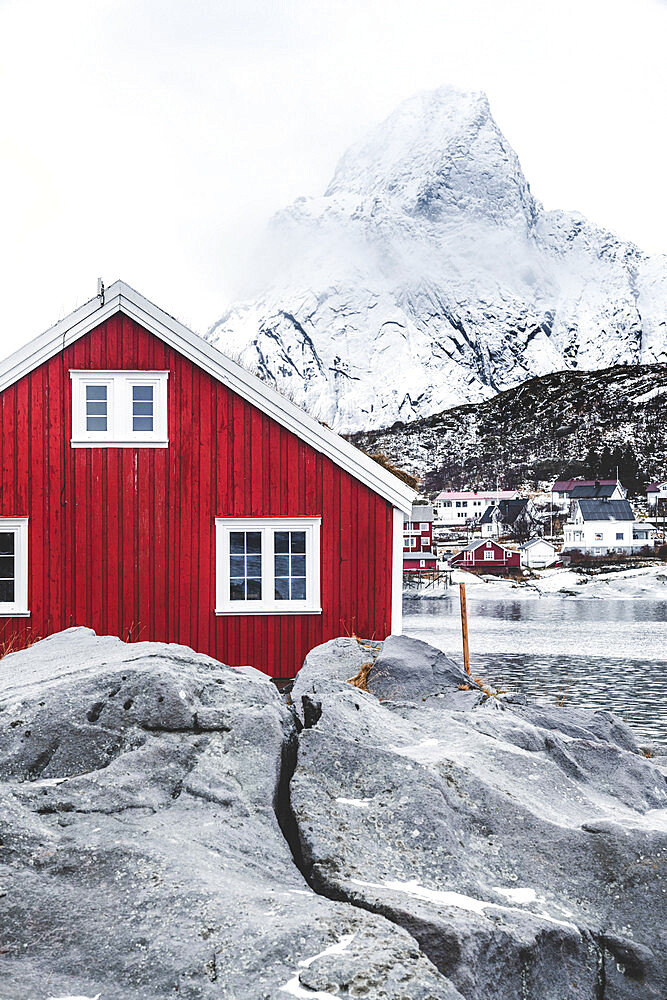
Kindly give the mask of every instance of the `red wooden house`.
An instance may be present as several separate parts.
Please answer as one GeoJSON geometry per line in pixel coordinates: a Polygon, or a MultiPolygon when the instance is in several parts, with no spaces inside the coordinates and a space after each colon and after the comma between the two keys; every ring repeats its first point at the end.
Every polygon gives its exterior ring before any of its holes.
{"type": "Polygon", "coordinates": [[[488,573],[501,573],[520,570],[521,565],[519,552],[492,540],[480,539],[471,543],[451,558],[450,562],[451,566],[468,570],[482,571],[488,573]]]}
{"type": "Polygon", "coordinates": [[[293,676],[310,648],[342,633],[381,638],[400,629],[404,513],[409,514],[415,491],[120,281],[0,364],[0,640],[6,649],[77,624],[127,639],[179,642],[233,665],[251,664],[274,676],[293,676]]]}
{"type": "Polygon", "coordinates": [[[403,529],[404,538],[403,545],[403,566],[404,572],[415,572],[421,570],[435,570],[437,566],[436,556],[433,550],[433,507],[429,504],[413,504],[411,514],[405,519],[403,529]]]}

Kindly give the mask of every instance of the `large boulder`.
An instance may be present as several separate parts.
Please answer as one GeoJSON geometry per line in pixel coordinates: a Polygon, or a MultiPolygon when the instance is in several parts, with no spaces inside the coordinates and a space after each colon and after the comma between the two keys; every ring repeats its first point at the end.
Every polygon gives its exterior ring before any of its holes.
{"type": "Polygon", "coordinates": [[[640,753],[629,729],[611,714],[531,705],[466,679],[440,653],[413,639],[390,639],[365,673],[365,691],[348,683],[369,651],[354,640],[337,640],[310,653],[294,691],[295,700],[310,707],[299,741],[298,762],[291,784],[291,803],[298,830],[304,871],[318,891],[382,915],[409,932],[447,980],[468,1000],[623,1000],[636,997],[664,1000],[667,977],[667,886],[667,786],[664,775],[640,753]]]}
{"type": "Polygon", "coordinates": [[[181,646],[151,643],[129,644],[82,629],[71,629],[4,658],[0,664],[0,990],[1,1000],[46,1000],[53,997],[96,997],[105,1000],[151,1000],[177,996],[188,1000],[366,996],[396,1000],[453,1000],[460,996],[446,977],[436,971],[409,933],[380,915],[314,893],[299,871],[299,846],[289,805],[289,783],[297,738],[293,718],[264,674],[249,668],[230,668],[181,646]]]}

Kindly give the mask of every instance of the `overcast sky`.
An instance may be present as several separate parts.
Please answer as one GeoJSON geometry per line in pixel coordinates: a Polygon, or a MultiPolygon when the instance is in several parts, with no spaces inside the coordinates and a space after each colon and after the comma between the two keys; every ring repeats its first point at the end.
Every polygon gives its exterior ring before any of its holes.
{"type": "Polygon", "coordinates": [[[188,0],[0,0],[0,294],[0,355],[5,355],[95,294],[98,274],[108,283],[119,276],[201,333],[213,323],[242,288],[253,246],[271,214],[300,195],[321,193],[344,149],[413,92],[447,83],[487,91],[496,120],[517,152],[535,195],[549,208],[576,209],[650,251],[667,252],[667,2],[659,0],[188,0]]]}

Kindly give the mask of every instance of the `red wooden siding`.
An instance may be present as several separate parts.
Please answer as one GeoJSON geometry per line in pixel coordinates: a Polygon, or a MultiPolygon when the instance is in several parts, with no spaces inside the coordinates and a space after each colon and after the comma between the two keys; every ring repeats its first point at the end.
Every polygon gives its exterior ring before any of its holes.
{"type": "Polygon", "coordinates": [[[385,637],[390,631],[391,593],[392,508],[389,503],[127,317],[119,313],[0,394],[0,516],[29,516],[29,618],[0,619],[0,640],[8,648],[77,624],[130,639],[181,642],[233,665],[250,664],[274,676],[293,676],[310,647],[341,634],[385,637]],[[215,516],[321,516],[321,615],[215,616],[215,516]],[[71,369],[168,370],[169,448],[71,448],[71,369]]]}

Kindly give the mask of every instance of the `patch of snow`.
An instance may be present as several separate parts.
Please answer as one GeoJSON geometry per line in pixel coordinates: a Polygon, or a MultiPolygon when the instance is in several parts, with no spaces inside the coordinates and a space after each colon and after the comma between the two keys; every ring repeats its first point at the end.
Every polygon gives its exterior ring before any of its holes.
{"type": "Polygon", "coordinates": [[[512,902],[519,904],[526,904],[535,902],[537,898],[535,890],[529,887],[523,888],[514,888],[492,887],[492,890],[506,897],[512,902]]]}
{"type": "Polygon", "coordinates": [[[350,798],[341,797],[337,797],[336,800],[339,803],[349,805],[358,808],[368,808],[371,800],[350,798]]]}
{"type": "Polygon", "coordinates": [[[48,1000],[99,1000],[101,994],[98,993],[92,998],[81,996],[53,997],[48,998],[48,1000]]]}
{"type": "Polygon", "coordinates": [[[551,923],[566,927],[579,934],[578,928],[572,923],[556,919],[545,913],[533,913],[533,911],[483,901],[454,891],[429,889],[420,885],[416,880],[405,882],[395,880],[382,883],[372,883],[357,879],[350,879],[351,884],[378,889],[389,889],[390,891],[406,893],[416,898],[439,905],[458,908],[484,916],[487,909],[492,909],[521,914],[523,916],[536,916],[551,923]]]}
{"type": "Polygon", "coordinates": [[[68,780],[68,777],[55,777],[53,778],[41,779],[30,783],[31,787],[55,787],[68,780]]]}
{"type": "MultiPolygon", "coordinates": [[[[280,988],[280,992],[285,992],[295,997],[307,1000],[340,1000],[340,998],[328,992],[318,991],[303,988],[299,981],[298,973],[280,988]]],[[[298,963],[300,967],[308,968],[317,960],[325,956],[344,952],[350,945],[355,936],[354,932],[340,938],[340,940],[314,956],[303,960],[298,963]]]]}

